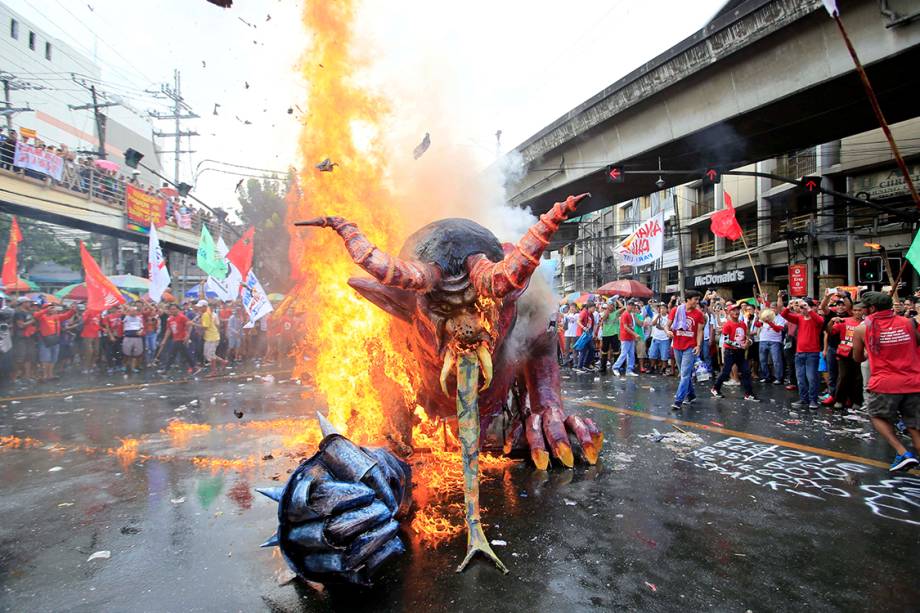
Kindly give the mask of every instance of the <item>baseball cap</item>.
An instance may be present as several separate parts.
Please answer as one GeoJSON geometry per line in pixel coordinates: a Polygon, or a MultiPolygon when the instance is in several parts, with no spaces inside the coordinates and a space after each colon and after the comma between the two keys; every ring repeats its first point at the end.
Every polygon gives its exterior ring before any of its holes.
{"type": "Polygon", "coordinates": [[[208,302],[206,300],[202,299],[196,303],[196,307],[204,307],[208,306],[208,302]]]}

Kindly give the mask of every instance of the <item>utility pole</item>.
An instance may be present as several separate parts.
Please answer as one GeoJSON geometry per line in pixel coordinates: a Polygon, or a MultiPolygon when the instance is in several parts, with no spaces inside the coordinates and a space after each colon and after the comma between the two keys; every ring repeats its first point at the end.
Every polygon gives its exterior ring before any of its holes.
{"type": "Polygon", "coordinates": [[[174,120],[174,132],[155,131],[154,135],[158,137],[174,137],[174,182],[178,184],[180,180],[179,173],[181,153],[194,153],[194,150],[181,150],[181,138],[185,136],[190,137],[199,135],[197,131],[189,130],[182,131],[181,120],[194,119],[200,118],[184,100],[181,93],[181,76],[179,70],[174,70],[174,82],[172,87],[166,84],[161,85],[160,91],[156,94],[173,101],[172,114],[164,114],[150,111],[149,116],[159,120],[174,120]]]}
{"type": "MultiPolygon", "coordinates": [[[[105,146],[106,128],[106,116],[99,110],[101,109],[120,105],[120,103],[112,101],[101,103],[99,102],[100,92],[97,92],[95,84],[86,83],[88,81],[72,76],[74,82],[88,90],[91,95],[92,103],[83,105],[67,105],[72,110],[93,110],[96,125],[98,144],[98,155],[99,159],[106,159],[107,155],[105,146]]],[[[104,93],[100,93],[104,97],[104,93]]]]}
{"type": "Polygon", "coordinates": [[[19,80],[16,76],[11,73],[0,71],[0,79],[3,83],[5,108],[1,110],[6,119],[6,125],[9,130],[13,130],[12,117],[15,113],[22,112],[31,112],[34,110],[27,106],[18,108],[12,107],[11,94],[11,90],[41,90],[46,88],[43,86],[37,85],[24,81],[19,80]]]}

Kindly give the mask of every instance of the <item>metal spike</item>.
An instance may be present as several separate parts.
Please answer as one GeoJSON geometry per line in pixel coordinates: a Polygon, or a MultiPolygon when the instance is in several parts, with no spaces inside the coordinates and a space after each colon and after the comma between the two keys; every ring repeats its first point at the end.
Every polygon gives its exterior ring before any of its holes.
{"type": "Polygon", "coordinates": [[[279,546],[279,538],[277,532],[270,537],[270,538],[260,545],[261,548],[279,546]]]}
{"type": "Polygon", "coordinates": [[[277,502],[280,502],[284,491],[284,487],[280,486],[278,487],[256,488],[256,491],[273,500],[277,502]]]}
{"type": "Polygon", "coordinates": [[[340,434],[334,426],[329,422],[327,418],[320,413],[317,413],[317,417],[321,428],[321,431],[324,437],[328,436],[332,434],[340,434]]]}

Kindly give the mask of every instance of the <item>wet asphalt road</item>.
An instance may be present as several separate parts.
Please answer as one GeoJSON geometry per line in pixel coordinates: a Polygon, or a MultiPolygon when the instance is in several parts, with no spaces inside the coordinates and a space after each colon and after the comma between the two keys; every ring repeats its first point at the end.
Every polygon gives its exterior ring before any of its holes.
{"type": "Polygon", "coordinates": [[[254,486],[279,484],[298,460],[283,455],[284,431],[255,425],[277,418],[308,419],[321,404],[280,370],[270,384],[242,371],[234,378],[136,386],[134,381],[67,380],[48,397],[10,400],[22,391],[0,390],[0,438],[0,467],[0,611],[180,611],[465,610],[488,611],[622,609],[660,611],[886,610],[917,611],[920,593],[916,561],[920,534],[920,475],[888,476],[889,452],[860,414],[790,411],[791,394],[775,387],[763,390],[763,404],[742,403],[739,388],[726,388],[727,400],[704,398],[678,415],[668,409],[676,381],[658,377],[619,380],[611,376],[565,375],[566,410],[592,416],[607,436],[599,466],[537,473],[521,462],[483,479],[482,498],[487,536],[508,543],[494,548],[512,572],[506,577],[482,560],[460,575],[453,572],[466,547],[463,535],[433,550],[408,533],[409,550],[373,591],[314,591],[290,578],[278,554],[257,546],[275,530],[275,504],[253,492],[254,486]],[[211,431],[182,440],[160,432],[174,419],[213,426],[211,431]],[[196,464],[195,457],[245,460],[248,466],[222,468],[196,464]],[[109,559],[87,559],[98,551],[110,551],[109,559]]]}

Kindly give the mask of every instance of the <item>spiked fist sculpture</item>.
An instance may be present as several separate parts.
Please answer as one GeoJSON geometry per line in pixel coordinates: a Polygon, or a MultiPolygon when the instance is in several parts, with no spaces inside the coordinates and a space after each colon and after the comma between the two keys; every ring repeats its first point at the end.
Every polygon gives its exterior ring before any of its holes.
{"type": "Polygon", "coordinates": [[[302,578],[321,583],[348,583],[369,587],[375,574],[388,559],[404,552],[404,546],[398,535],[399,521],[407,514],[410,505],[411,469],[386,449],[359,447],[337,432],[321,414],[319,418],[324,437],[317,453],[300,464],[283,487],[256,489],[278,503],[279,529],[262,547],[278,546],[289,568],[302,578]]]}

